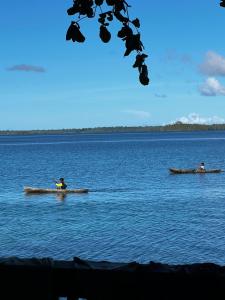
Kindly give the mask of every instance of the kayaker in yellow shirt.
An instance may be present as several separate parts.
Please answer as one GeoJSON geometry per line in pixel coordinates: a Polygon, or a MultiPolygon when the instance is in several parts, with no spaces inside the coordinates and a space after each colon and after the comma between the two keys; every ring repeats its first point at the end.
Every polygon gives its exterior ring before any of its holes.
{"type": "Polygon", "coordinates": [[[60,178],[59,181],[55,181],[56,187],[58,189],[66,189],[67,188],[67,184],[65,183],[64,178],[60,178]]]}

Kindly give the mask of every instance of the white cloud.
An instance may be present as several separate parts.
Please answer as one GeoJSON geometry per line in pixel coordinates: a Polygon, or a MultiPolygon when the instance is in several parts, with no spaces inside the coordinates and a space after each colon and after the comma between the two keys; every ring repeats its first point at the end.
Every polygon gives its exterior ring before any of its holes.
{"type": "Polygon", "coordinates": [[[199,90],[201,94],[201,95],[206,96],[210,96],[225,95],[225,88],[218,80],[213,77],[208,77],[203,84],[199,86],[199,90]]]}
{"type": "Polygon", "coordinates": [[[220,124],[225,123],[225,119],[218,116],[207,117],[203,117],[196,113],[191,113],[187,116],[184,116],[177,119],[175,122],[179,121],[186,124],[220,124]]]}
{"type": "Polygon", "coordinates": [[[150,113],[146,111],[136,110],[124,110],[126,111],[122,111],[125,113],[133,116],[134,117],[141,119],[149,119],[150,117],[150,113]]]}
{"type": "Polygon", "coordinates": [[[208,51],[205,56],[205,59],[203,63],[199,65],[199,69],[202,74],[209,76],[225,76],[225,57],[222,56],[212,51],[208,51]]]}

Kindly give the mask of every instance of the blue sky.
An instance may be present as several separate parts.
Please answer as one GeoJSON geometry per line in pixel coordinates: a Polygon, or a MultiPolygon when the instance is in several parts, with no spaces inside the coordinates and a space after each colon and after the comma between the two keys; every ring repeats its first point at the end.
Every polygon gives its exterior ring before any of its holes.
{"type": "Polygon", "coordinates": [[[117,20],[108,27],[113,37],[108,44],[102,43],[98,35],[99,29],[97,18],[80,21],[82,33],[87,37],[85,43],[80,44],[65,40],[66,31],[72,20],[77,17],[67,15],[67,9],[72,6],[72,0],[59,1],[41,0],[14,0],[2,2],[0,23],[1,33],[0,78],[0,101],[1,107],[0,130],[78,128],[104,126],[136,126],[165,124],[177,121],[205,123],[225,123],[225,44],[224,40],[225,10],[219,6],[219,0],[161,0],[127,0],[131,7],[129,11],[131,19],[139,18],[141,23],[140,30],[145,51],[149,56],[146,61],[149,69],[150,84],[144,87],[139,83],[137,70],[132,67],[137,53],[132,53],[127,57],[122,57],[125,50],[123,41],[116,36],[121,26],[117,20]]]}

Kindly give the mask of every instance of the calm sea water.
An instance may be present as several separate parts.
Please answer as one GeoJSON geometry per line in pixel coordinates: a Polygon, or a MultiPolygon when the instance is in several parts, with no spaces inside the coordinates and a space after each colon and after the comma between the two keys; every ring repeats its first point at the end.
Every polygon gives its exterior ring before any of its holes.
{"type": "Polygon", "coordinates": [[[70,259],[75,256],[85,259],[118,261],[129,262],[127,261],[147,262],[151,261],[175,263],[212,262],[225,265],[225,173],[217,174],[203,174],[170,175],[168,167],[187,168],[194,168],[203,160],[206,164],[206,168],[225,168],[225,132],[204,132],[184,133],[177,133],[97,134],[43,136],[0,136],[0,176],[1,180],[0,199],[0,257],[16,256],[23,257],[51,257],[55,259],[70,259]],[[64,177],[70,188],[89,188],[91,193],[80,195],[74,194],[68,195],[63,199],[55,194],[26,196],[23,192],[23,186],[44,187],[54,187],[52,178],[64,177]]]}

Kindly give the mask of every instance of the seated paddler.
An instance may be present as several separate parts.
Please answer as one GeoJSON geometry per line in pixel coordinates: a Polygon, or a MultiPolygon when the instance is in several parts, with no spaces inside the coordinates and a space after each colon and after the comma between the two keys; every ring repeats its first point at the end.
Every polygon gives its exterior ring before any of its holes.
{"type": "Polygon", "coordinates": [[[55,181],[56,187],[58,189],[66,189],[67,188],[67,184],[65,183],[64,178],[60,178],[59,181],[55,181]]]}
{"type": "Polygon", "coordinates": [[[199,171],[204,172],[205,172],[205,165],[203,161],[198,168],[199,171]]]}

